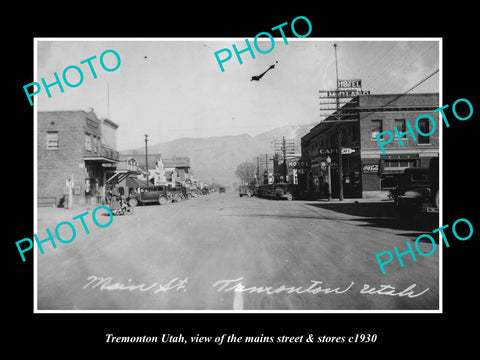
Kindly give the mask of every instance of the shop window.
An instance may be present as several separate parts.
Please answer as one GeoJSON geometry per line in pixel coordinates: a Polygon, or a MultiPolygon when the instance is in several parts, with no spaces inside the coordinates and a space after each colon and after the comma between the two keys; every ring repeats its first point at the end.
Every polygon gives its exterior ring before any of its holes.
{"type": "Polygon", "coordinates": [[[46,143],[47,150],[55,150],[59,149],[58,132],[56,131],[48,131],[47,134],[47,145],[46,143]]]}
{"type": "MultiPolygon", "coordinates": [[[[381,133],[382,131],[383,133],[383,121],[381,120],[372,120],[372,127],[371,138],[375,140],[376,140],[376,135],[381,133]]],[[[381,135],[380,138],[383,139],[383,135],[381,135]]]]}
{"type": "MultiPolygon", "coordinates": [[[[420,119],[418,122],[418,128],[422,134],[423,133],[426,134],[430,132],[430,125],[429,120],[425,119],[420,119]]],[[[418,138],[418,143],[421,144],[429,144],[430,142],[430,136],[421,136],[419,133],[418,138]]]]}
{"type": "Polygon", "coordinates": [[[100,146],[101,142],[99,137],[95,136],[93,136],[93,151],[98,154],[101,154],[100,150],[100,146]]]}
{"type": "Polygon", "coordinates": [[[415,167],[415,160],[413,159],[411,160],[385,160],[384,163],[384,170],[401,169],[409,168],[411,167],[415,167]]]}
{"type": "Polygon", "coordinates": [[[92,142],[91,135],[87,133],[85,135],[85,149],[89,151],[92,151],[92,142]]]}

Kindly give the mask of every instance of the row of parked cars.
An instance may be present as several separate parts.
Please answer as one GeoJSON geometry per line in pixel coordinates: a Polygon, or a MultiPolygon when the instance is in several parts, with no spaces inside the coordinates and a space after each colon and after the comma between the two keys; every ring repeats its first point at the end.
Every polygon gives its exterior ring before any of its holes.
{"type": "Polygon", "coordinates": [[[306,197],[306,192],[302,189],[297,184],[279,183],[278,184],[258,185],[259,186],[251,185],[241,185],[239,188],[239,196],[241,197],[245,196],[249,197],[254,196],[265,198],[281,199],[285,199],[290,201],[296,199],[302,199],[306,197]]]}
{"type": "Polygon", "coordinates": [[[184,187],[171,187],[164,185],[158,185],[156,186],[145,186],[136,188],[130,195],[127,200],[130,206],[136,206],[140,204],[152,203],[156,203],[163,205],[173,202],[177,202],[199,196],[209,194],[208,188],[198,189],[192,189],[184,187]]]}

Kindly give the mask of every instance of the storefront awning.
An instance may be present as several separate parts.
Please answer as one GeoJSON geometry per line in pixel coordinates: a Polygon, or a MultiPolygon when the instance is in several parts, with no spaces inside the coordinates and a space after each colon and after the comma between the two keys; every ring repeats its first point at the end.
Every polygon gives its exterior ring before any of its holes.
{"type": "Polygon", "coordinates": [[[146,182],[140,180],[136,178],[128,177],[126,179],[126,184],[128,188],[132,187],[134,188],[139,187],[143,187],[147,186],[146,182]]]}
{"type": "Polygon", "coordinates": [[[420,161],[419,154],[391,154],[387,155],[380,155],[380,168],[379,175],[388,175],[403,174],[404,170],[408,168],[417,167],[420,161]]]}

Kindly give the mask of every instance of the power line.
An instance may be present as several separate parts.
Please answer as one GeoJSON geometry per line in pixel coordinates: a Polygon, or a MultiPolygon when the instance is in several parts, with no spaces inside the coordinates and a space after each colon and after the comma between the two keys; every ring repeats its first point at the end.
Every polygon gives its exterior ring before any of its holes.
{"type": "MultiPolygon", "coordinates": [[[[416,56],[412,54],[405,59],[405,60],[398,64],[399,65],[396,69],[390,76],[393,80],[397,78],[402,74],[402,70],[410,66],[414,63],[419,61],[420,59],[424,57],[427,52],[437,45],[437,43],[434,43],[433,45],[425,49],[424,50],[420,55],[416,56]]],[[[392,65],[384,70],[383,73],[377,73],[371,80],[373,83],[379,80],[384,75],[389,73],[392,68],[393,68],[394,64],[392,64],[392,65]]]]}
{"type": "MultiPolygon", "coordinates": [[[[387,106],[400,98],[404,96],[414,89],[419,86],[440,71],[437,68],[436,70],[424,78],[416,84],[401,94],[395,97],[394,98],[378,108],[376,108],[377,110],[369,113],[362,118],[362,120],[375,113],[379,110],[386,108],[387,106]]],[[[353,114],[347,114],[343,115],[333,113],[329,115],[325,115],[325,118],[332,116],[334,117],[337,116],[337,118],[341,116],[346,116],[351,115],[353,114]]],[[[339,109],[336,111],[353,110],[348,108],[347,108],[343,107],[339,109]]],[[[335,122],[336,123],[344,121],[342,120],[335,120],[333,121],[327,121],[330,122],[335,122]]]]}

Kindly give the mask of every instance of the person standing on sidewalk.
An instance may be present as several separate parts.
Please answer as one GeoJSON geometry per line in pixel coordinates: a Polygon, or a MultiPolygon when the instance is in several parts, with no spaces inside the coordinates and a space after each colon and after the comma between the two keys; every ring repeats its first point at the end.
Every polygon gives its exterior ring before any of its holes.
{"type": "Polygon", "coordinates": [[[65,208],[67,209],[71,209],[73,204],[73,188],[74,184],[73,175],[71,177],[70,175],[66,181],[67,195],[67,200],[65,204],[66,205],[65,208]]]}
{"type": "Polygon", "coordinates": [[[91,192],[90,179],[86,179],[85,182],[85,197],[87,208],[88,209],[90,208],[91,202],[91,192]]]}

